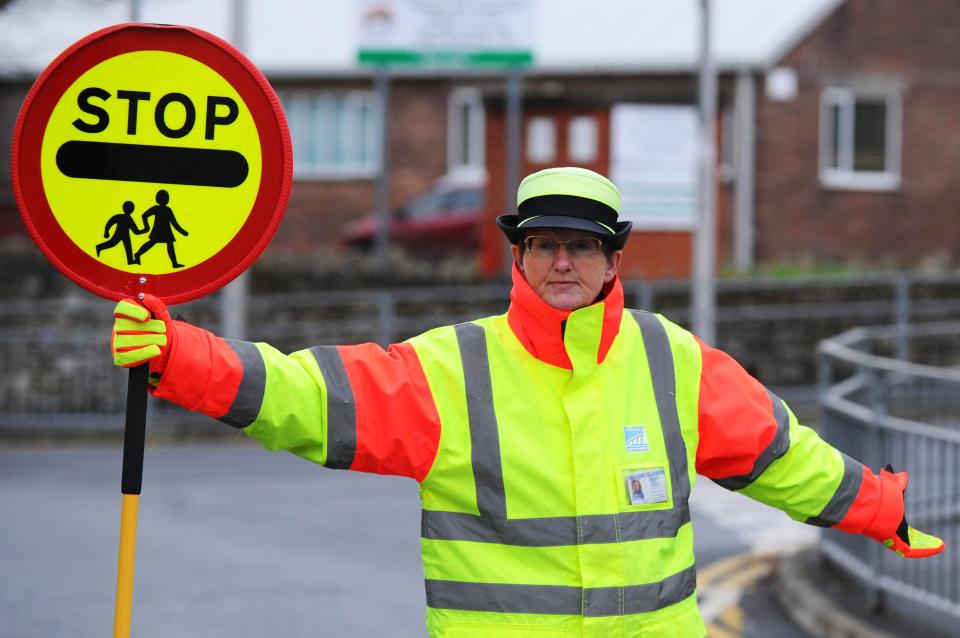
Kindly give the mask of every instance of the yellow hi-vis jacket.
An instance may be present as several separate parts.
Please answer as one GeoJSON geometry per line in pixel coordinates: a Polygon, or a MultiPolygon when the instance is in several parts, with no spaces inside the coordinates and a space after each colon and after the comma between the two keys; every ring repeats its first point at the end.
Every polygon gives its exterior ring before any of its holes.
{"type": "Polygon", "coordinates": [[[186,324],[176,324],[176,339],[156,394],[236,425],[271,449],[286,449],[328,467],[410,476],[420,482],[423,511],[421,549],[426,582],[427,630],[433,637],[569,637],[702,636],[705,632],[696,604],[694,555],[688,501],[697,472],[783,510],[796,520],[879,536],[892,535],[903,514],[902,491],[823,442],[814,432],[800,425],[785,405],[727,357],[658,315],[623,309],[623,290],[615,280],[602,301],[570,313],[548,307],[515,271],[511,308],[503,315],[436,329],[384,351],[375,345],[317,347],[286,356],[266,344],[226,341],[186,324]]]}

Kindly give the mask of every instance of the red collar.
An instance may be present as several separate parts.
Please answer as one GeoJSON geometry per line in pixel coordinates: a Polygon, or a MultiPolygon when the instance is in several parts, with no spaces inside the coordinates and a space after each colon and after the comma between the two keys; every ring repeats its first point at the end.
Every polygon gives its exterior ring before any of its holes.
{"type": "MultiPolygon", "coordinates": [[[[508,312],[508,322],[517,338],[531,355],[544,362],[559,367],[572,370],[572,365],[564,341],[563,323],[573,314],[580,312],[556,309],[542,300],[530,286],[514,263],[512,274],[513,286],[510,297],[511,303],[508,312]]],[[[601,300],[592,305],[603,305],[603,318],[597,358],[598,365],[603,361],[618,333],[624,306],[624,294],[619,278],[615,277],[604,289],[601,300]]]]}

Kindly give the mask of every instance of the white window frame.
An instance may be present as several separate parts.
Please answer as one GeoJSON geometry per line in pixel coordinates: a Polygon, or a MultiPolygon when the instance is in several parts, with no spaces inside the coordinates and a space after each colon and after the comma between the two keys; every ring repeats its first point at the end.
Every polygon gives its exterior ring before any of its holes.
{"type": "MultiPolygon", "coordinates": [[[[308,180],[335,180],[372,179],[380,173],[381,167],[380,148],[381,122],[379,97],[373,91],[338,91],[298,89],[279,91],[282,103],[289,113],[288,117],[294,148],[294,178],[308,180]],[[317,161],[311,162],[296,150],[299,146],[317,143],[312,140],[301,140],[298,135],[316,135],[312,126],[307,134],[298,129],[294,111],[297,104],[306,106],[307,117],[318,118],[321,114],[312,108],[315,103],[324,100],[332,101],[346,109],[346,122],[333,122],[332,129],[338,138],[333,141],[335,154],[338,146],[364,144],[366,160],[352,161],[317,161]],[[355,114],[364,107],[368,109],[366,132],[356,126],[355,114]]],[[[335,108],[334,118],[340,113],[335,108]]]]}
{"type": "Polygon", "coordinates": [[[885,191],[899,189],[901,182],[902,112],[902,96],[900,90],[887,88],[862,88],[850,86],[831,86],[822,90],[820,104],[819,175],[821,185],[832,189],[885,191]],[[886,169],[882,171],[854,170],[853,165],[854,123],[853,119],[856,102],[860,98],[885,101],[886,106],[885,157],[886,169]],[[835,105],[840,107],[839,139],[838,146],[839,167],[830,166],[830,158],[834,143],[831,110],[835,105]]]}
{"type": "Polygon", "coordinates": [[[486,175],[485,156],[485,112],[482,93],[479,89],[468,87],[459,87],[451,91],[448,98],[447,160],[448,174],[459,177],[479,178],[486,175]],[[465,132],[468,145],[465,153],[462,147],[465,132]],[[463,117],[465,106],[467,111],[467,117],[463,117]],[[460,161],[466,154],[466,162],[460,161]]]}

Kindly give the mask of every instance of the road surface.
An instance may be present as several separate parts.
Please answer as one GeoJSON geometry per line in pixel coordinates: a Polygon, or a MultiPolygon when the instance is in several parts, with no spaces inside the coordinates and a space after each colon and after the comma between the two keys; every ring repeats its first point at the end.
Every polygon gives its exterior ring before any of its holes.
{"type": "MultiPolygon", "coordinates": [[[[238,440],[237,444],[193,447],[148,447],[140,506],[131,634],[140,638],[201,636],[205,638],[385,636],[409,638],[423,637],[424,598],[418,541],[420,529],[417,485],[411,480],[329,471],[287,454],[267,452],[238,440]]],[[[121,447],[0,450],[0,636],[7,638],[101,638],[112,633],[120,510],[121,447]]],[[[791,522],[786,516],[701,480],[694,491],[692,507],[701,587],[701,605],[712,636],[801,638],[775,605],[769,586],[769,552],[816,539],[816,530],[791,522]]]]}

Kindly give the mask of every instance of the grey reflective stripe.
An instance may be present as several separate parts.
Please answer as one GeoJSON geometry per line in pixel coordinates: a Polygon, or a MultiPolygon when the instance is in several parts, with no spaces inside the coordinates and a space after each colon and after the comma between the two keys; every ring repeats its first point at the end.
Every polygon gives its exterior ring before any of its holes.
{"type": "MultiPolygon", "coordinates": [[[[624,512],[616,515],[616,527],[618,531],[620,541],[642,540],[656,538],[674,538],[682,526],[690,522],[689,510],[685,502],[679,507],[675,499],[674,509],[665,510],[624,512]]],[[[600,536],[591,531],[582,533],[582,542],[601,542],[593,539],[600,536]]],[[[599,516],[585,516],[580,519],[586,519],[599,518],[599,516]]]]}
{"type": "Polygon", "coordinates": [[[789,415],[781,399],[773,393],[767,390],[769,396],[772,402],[774,416],[777,426],[777,432],[772,440],[756,460],[751,471],[747,474],[714,480],[716,483],[729,490],[741,490],[756,481],[763,472],[776,460],[783,456],[788,450],[790,446],[789,429],[789,415]]]}
{"type": "Polygon", "coordinates": [[[587,616],[591,617],[614,616],[651,612],[679,603],[694,593],[696,581],[696,568],[692,566],[659,582],[621,587],[582,588],[567,586],[533,585],[466,582],[443,580],[426,580],[427,605],[432,608],[503,613],[516,613],[587,616]]]}
{"type": "Polygon", "coordinates": [[[655,315],[646,311],[630,310],[640,328],[646,353],[667,454],[670,466],[674,506],[686,508],[690,492],[686,447],[682,434],[676,403],[676,381],[672,350],[665,327],[655,315]]]}
{"type": "Polygon", "coordinates": [[[593,617],[635,614],[656,611],[680,602],[693,594],[696,586],[696,570],[694,565],[659,582],[633,586],[594,588],[584,590],[585,598],[584,615],[593,617]]]}
{"type": "Polygon", "coordinates": [[[226,414],[218,420],[238,428],[244,428],[255,421],[262,407],[265,385],[265,365],[261,354],[253,343],[242,341],[227,339],[225,340],[235,353],[241,362],[242,366],[242,373],[241,382],[233,402],[226,414]]]}
{"type": "Polygon", "coordinates": [[[465,582],[427,579],[425,583],[427,604],[430,608],[505,613],[520,613],[582,615],[583,607],[583,590],[577,587],[565,586],[531,585],[465,582]]]}
{"type": "Polygon", "coordinates": [[[675,508],[670,510],[626,512],[618,514],[519,519],[509,519],[504,524],[493,525],[490,520],[479,516],[463,513],[423,510],[421,531],[424,538],[436,540],[461,540],[519,546],[542,547],[612,543],[659,538],[674,538],[680,528],[690,520],[688,508],[675,508]]]}
{"type": "Polygon", "coordinates": [[[839,485],[833,496],[818,516],[807,519],[804,523],[822,527],[832,527],[841,521],[846,515],[850,507],[856,499],[860,489],[863,477],[863,465],[845,454],[841,453],[844,464],[844,473],[839,485]]]}
{"type": "Polygon", "coordinates": [[[339,350],[334,346],[320,346],[309,349],[317,362],[325,382],[327,394],[327,452],[325,466],[336,469],[349,469],[353,463],[356,451],[356,407],[353,393],[339,350]]]}
{"type": "Polygon", "coordinates": [[[485,330],[475,323],[465,323],[454,326],[463,366],[471,444],[471,454],[476,490],[477,507],[481,515],[500,525],[504,523],[507,516],[496,414],[494,410],[485,330]]]}

